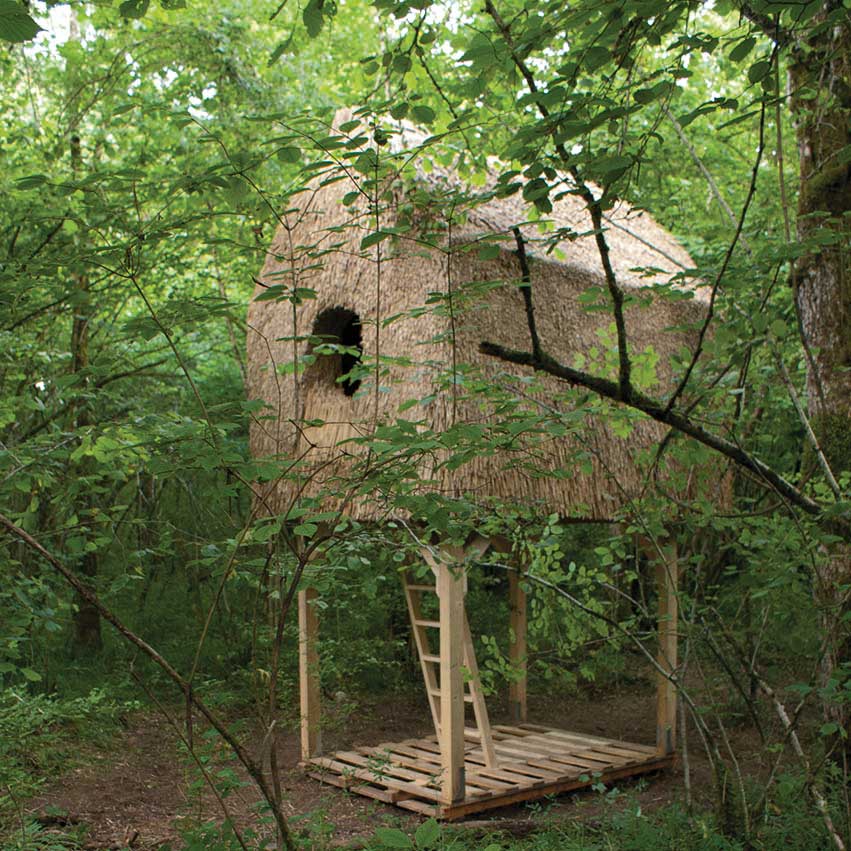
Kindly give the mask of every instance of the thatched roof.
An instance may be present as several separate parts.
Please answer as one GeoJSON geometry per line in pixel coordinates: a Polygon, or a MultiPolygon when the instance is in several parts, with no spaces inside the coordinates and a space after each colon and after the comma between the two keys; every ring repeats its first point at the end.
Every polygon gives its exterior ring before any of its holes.
{"type": "MultiPolygon", "coordinates": [[[[453,175],[419,168],[409,179],[393,182],[380,207],[380,228],[411,227],[404,234],[361,249],[361,240],[375,229],[374,210],[348,197],[366,178],[349,169],[299,195],[270,248],[255,296],[275,287],[285,296],[295,287],[316,291],[295,307],[292,300],[254,300],[249,309],[248,394],[269,406],[252,425],[250,440],[254,456],[297,460],[301,478],[267,486],[266,507],[284,513],[298,495],[315,495],[365,454],[351,439],[372,434],[377,424],[405,418],[439,435],[461,423],[500,439],[498,451],[473,453],[461,466],[443,466],[448,453],[435,442],[413,461],[419,490],[538,504],[545,510],[588,519],[610,519],[648,486],[647,477],[637,458],[660,443],[665,427],[627,411],[633,430],[619,438],[601,417],[573,416],[564,383],[507,366],[477,352],[483,339],[528,351],[529,341],[513,228],[519,225],[527,246],[538,329],[544,348],[563,362],[611,374],[614,342],[611,312],[592,308],[608,301],[588,211],[576,194],[564,194],[545,219],[565,236],[551,253],[520,194],[487,200],[461,216],[447,195],[460,184],[453,175]],[[341,384],[342,356],[319,355],[299,373],[292,364],[313,352],[312,334],[330,335],[345,345],[355,346],[360,331],[365,362],[379,361],[381,391],[376,393],[374,373],[363,377],[359,386],[341,384]],[[475,383],[519,400],[526,422],[505,425],[500,400],[467,392],[475,383]],[[445,196],[423,209],[414,203],[425,191],[445,196]],[[553,429],[551,411],[565,411],[563,427],[553,429]],[[548,424],[538,429],[533,417],[546,413],[548,424]],[[496,241],[497,248],[479,252],[483,244],[496,241]]],[[[608,239],[613,267],[629,302],[625,315],[632,357],[647,365],[648,391],[661,395],[672,387],[671,360],[693,345],[694,329],[706,311],[703,295],[673,283],[678,298],[663,297],[647,287],[663,284],[692,264],[685,250],[649,216],[623,203],[608,211],[608,239]]],[[[359,493],[344,505],[348,513],[363,520],[386,516],[389,507],[383,493],[359,493]]],[[[325,506],[340,505],[340,496],[326,499],[325,506]]]]}

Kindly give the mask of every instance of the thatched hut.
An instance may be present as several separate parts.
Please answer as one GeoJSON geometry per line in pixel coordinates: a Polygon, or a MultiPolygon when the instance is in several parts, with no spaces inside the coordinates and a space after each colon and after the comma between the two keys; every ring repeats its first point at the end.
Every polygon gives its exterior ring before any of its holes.
{"type": "MultiPolygon", "coordinates": [[[[637,457],[663,439],[664,427],[636,415],[619,424],[619,437],[606,422],[569,419],[564,384],[548,377],[524,375],[478,353],[480,341],[489,340],[514,349],[529,349],[529,332],[522,290],[523,266],[527,264],[542,347],[563,361],[599,372],[613,369],[614,337],[601,264],[588,211],[568,183],[543,224],[529,221],[529,210],[520,193],[505,195],[494,176],[479,193],[486,201],[459,205],[460,180],[443,170],[418,168],[395,180],[373,179],[350,168],[326,175],[297,197],[270,248],[249,313],[248,393],[268,406],[251,426],[251,452],[296,461],[298,473],[266,487],[266,510],[287,514],[300,497],[322,495],[326,504],[361,520],[379,520],[399,511],[390,493],[334,486],[364,457],[377,425],[407,417],[422,434],[439,435],[463,425],[498,440],[499,451],[474,452],[447,465],[452,449],[435,441],[405,472],[419,491],[540,505],[542,510],[591,521],[616,519],[649,485],[637,457]],[[498,395],[470,391],[475,388],[504,388],[516,401],[507,425],[498,395]],[[565,428],[541,428],[534,415],[565,412],[565,428]],[[516,404],[528,412],[520,424],[516,404]]],[[[525,678],[512,685],[513,727],[491,729],[475,675],[475,660],[463,611],[463,587],[447,565],[464,560],[463,552],[425,548],[422,554],[436,573],[440,620],[423,619],[420,597],[430,589],[406,581],[406,594],[437,737],[395,746],[379,777],[368,767],[375,754],[347,752],[327,758],[319,754],[318,687],[313,669],[316,622],[309,589],[301,597],[303,759],[328,782],[356,786],[361,793],[447,818],[583,785],[591,772],[611,778],[653,770],[669,762],[673,752],[674,698],[670,678],[660,678],[657,748],[604,740],[526,724],[525,678]],[[475,728],[465,730],[463,666],[470,671],[466,699],[475,710],[475,728]],[[430,652],[429,629],[440,629],[439,653],[430,652]]],[[[606,233],[612,265],[626,297],[626,324],[632,358],[641,364],[647,391],[660,395],[672,388],[673,362],[688,352],[706,308],[704,296],[677,276],[692,265],[684,249],[646,214],[621,203],[607,212],[606,233]]],[[[669,672],[676,668],[676,557],[668,550],[660,563],[660,666],[669,672]]],[[[525,594],[517,578],[512,581],[513,660],[521,669],[525,662],[525,594]]],[[[468,541],[478,552],[500,541],[468,541]]]]}

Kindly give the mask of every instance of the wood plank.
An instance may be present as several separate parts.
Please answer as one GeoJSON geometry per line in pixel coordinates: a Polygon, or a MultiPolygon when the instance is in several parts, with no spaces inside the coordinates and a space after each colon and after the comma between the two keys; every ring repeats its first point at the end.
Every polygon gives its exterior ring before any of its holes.
{"type": "Polygon", "coordinates": [[[543,732],[550,733],[555,736],[573,741],[580,738],[583,742],[595,745],[612,745],[625,748],[649,756],[656,756],[656,749],[653,747],[619,740],[603,738],[583,733],[575,733],[552,727],[536,724],[525,723],[519,729],[523,731],[543,732]]]}
{"type": "Polygon", "coordinates": [[[465,795],[464,739],[464,684],[462,676],[464,604],[463,563],[454,572],[447,563],[440,563],[437,583],[440,609],[440,712],[441,726],[440,739],[444,770],[441,803],[452,804],[464,801],[465,795]]]}
{"type": "MultiPolygon", "coordinates": [[[[499,771],[515,776],[519,775],[518,782],[524,779],[533,780],[538,784],[545,776],[537,769],[524,769],[524,763],[508,760],[499,762],[499,771]]],[[[478,754],[474,751],[465,753],[465,762],[476,766],[475,770],[479,772],[486,768],[484,756],[479,749],[478,754]]],[[[435,743],[424,740],[419,740],[417,746],[423,750],[428,749],[439,755],[439,747],[435,743]]],[[[498,769],[486,769],[490,772],[494,772],[498,769]]]]}
{"type": "Polygon", "coordinates": [[[318,615],[315,603],[319,593],[314,589],[308,588],[298,592],[298,605],[299,633],[298,637],[299,653],[300,729],[301,760],[307,760],[321,753],[321,698],[319,673],[318,638],[318,615]]]}
{"type": "Polygon", "coordinates": [[[434,694],[438,687],[437,674],[428,661],[439,657],[433,656],[427,631],[421,624],[422,620],[421,601],[412,591],[412,587],[409,583],[410,573],[406,570],[401,576],[409,617],[412,624],[412,630],[421,670],[426,690],[435,733],[440,735],[440,708],[439,703],[434,694]]]}
{"type": "Polygon", "coordinates": [[[439,808],[435,806],[413,798],[398,801],[396,805],[403,808],[411,810],[427,817],[439,817],[440,813],[439,808]]]}
{"type": "Polygon", "coordinates": [[[351,777],[372,784],[380,783],[388,788],[408,792],[415,796],[436,802],[440,800],[440,792],[424,785],[388,776],[383,777],[379,780],[375,777],[375,772],[336,759],[325,757],[318,757],[311,761],[312,765],[334,772],[345,777],[351,777]]]}
{"type": "Polygon", "coordinates": [[[543,749],[548,755],[557,756],[569,756],[580,750],[585,753],[595,753],[605,758],[605,762],[610,762],[609,757],[616,757],[620,762],[624,759],[645,759],[647,754],[613,744],[599,745],[585,740],[579,735],[569,738],[552,734],[534,734],[523,737],[521,747],[531,744],[539,750],[543,749]]]}
{"type": "MultiPolygon", "coordinates": [[[[524,789],[502,796],[497,796],[481,802],[469,802],[459,805],[441,807],[440,817],[446,820],[455,820],[474,813],[519,803],[548,795],[552,795],[587,787],[599,781],[596,779],[584,781],[577,778],[569,778],[535,789],[524,789]]],[[[650,760],[640,766],[613,770],[605,773],[601,779],[605,784],[621,778],[656,771],[669,766],[672,760],[669,756],[650,760]]]]}
{"type": "Polygon", "coordinates": [[[370,797],[388,804],[396,804],[404,793],[388,790],[361,783],[354,785],[346,778],[340,775],[328,772],[316,771],[308,771],[308,776],[321,782],[334,785],[360,795],[370,797]]]}
{"type": "MultiPolygon", "coordinates": [[[[440,771],[441,766],[440,755],[431,751],[420,750],[414,747],[402,744],[387,743],[386,745],[380,746],[392,752],[394,759],[398,758],[401,764],[407,765],[406,759],[420,768],[440,771]]],[[[491,788],[504,788],[518,785],[518,778],[497,769],[489,769],[484,765],[480,770],[477,766],[466,765],[466,783],[491,788]],[[498,781],[499,785],[495,786],[492,781],[498,781]]]]}
{"type": "Polygon", "coordinates": [[[396,761],[392,759],[392,755],[385,752],[380,752],[374,749],[365,748],[357,751],[339,751],[334,753],[334,759],[340,762],[345,762],[372,772],[374,778],[371,782],[376,784],[383,783],[386,778],[394,777],[421,786],[440,787],[440,773],[414,771],[399,765],[396,761]]]}
{"type": "MultiPolygon", "coordinates": [[[[564,757],[572,755],[568,752],[559,748],[552,748],[547,741],[542,742],[536,741],[533,736],[526,736],[523,740],[495,732],[494,736],[496,744],[500,748],[521,756],[531,756],[555,760],[557,756],[564,757]]],[[[609,756],[598,756],[594,761],[602,766],[613,764],[613,762],[623,761],[623,759],[614,759],[609,756]]]]}
{"type": "MultiPolygon", "coordinates": [[[[664,559],[656,558],[656,580],[658,596],[658,635],[659,647],[657,659],[660,668],[669,676],[677,670],[678,636],[678,562],[676,544],[673,540],[663,549],[664,559]]],[[[676,748],[676,725],[677,697],[675,685],[668,676],[657,671],[657,752],[661,755],[672,755],[676,748]]]]}
{"type": "MultiPolygon", "coordinates": [[[[354,752],[368,760],[365,764],[368,768],[370,759],[386,761],[387,768],[386,773],[392,774],[415,783],[423,783],[440,787],[442,779],[443,766],[436,766],[403,756],[388,748],[381,749],[375,748],[359,748],[354,752]]],[[[467,787],[468,795],[480,795],[489,794],[494,787],[492,783],[474,783],[467,781],[467,787]]],[[[334,754],[344,760],[351,756],[351,751],[334,754]]],[[[382,763],[381,775],[386,767],[382,763]]]]}

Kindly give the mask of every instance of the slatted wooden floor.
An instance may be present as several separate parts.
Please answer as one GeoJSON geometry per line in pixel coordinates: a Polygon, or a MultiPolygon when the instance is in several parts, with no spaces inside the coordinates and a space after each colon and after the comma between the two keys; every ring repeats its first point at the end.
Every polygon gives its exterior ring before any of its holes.
{"type": "Polygon", "coordinates": [[[487,769],[477,730],[467,729],[465,748],[466,798],[455,806],[440,803],[440,752],[435,736],[358,748],[312,759],[307,766],[310,776],[360,794],[440,819],[453,820],[478,812],[585,787],[598,782],[606,783],[617,779],[659,770],[672,764],[672,756],[658,756],[656,748],[580,734],[534,724],[524,724],[517,726],[496,725],[491,730],[500,767],[487,769]]]}

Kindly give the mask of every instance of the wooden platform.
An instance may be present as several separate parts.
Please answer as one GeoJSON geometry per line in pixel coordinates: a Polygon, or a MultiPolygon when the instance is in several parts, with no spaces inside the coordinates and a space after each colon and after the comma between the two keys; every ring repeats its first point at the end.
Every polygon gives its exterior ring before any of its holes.
{"type": "Polygon", "coordinates": [[[466,730],[464,759],[466,798],[461,802],[450,805],[441,802],[441,759],[436,737],[384,743],[311,759],[305,764],[311,777],[384,802],[442,819],[451,820],[487,810],[658,770],[670,766],[674,758],[659,755],[654,747],[595,737],[532,724],[516,726],[494,726],[491,733],[500,767],[487,769],[477,730],[466,730]]]}

